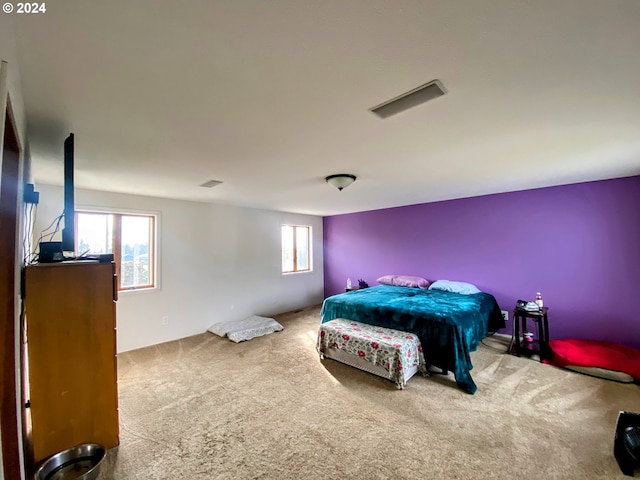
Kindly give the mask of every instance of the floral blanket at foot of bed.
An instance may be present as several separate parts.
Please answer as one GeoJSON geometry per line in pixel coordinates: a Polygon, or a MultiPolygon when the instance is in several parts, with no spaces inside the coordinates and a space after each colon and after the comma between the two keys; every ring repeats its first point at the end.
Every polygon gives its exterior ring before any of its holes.
{"type": "Polygon", "coordinates": [[[324,348],[330,347],[338,349],[350,354],[356,355],[389,372],[389,379],[393,381],[400,386],[404,386],[406,382],[404,371],[417,366],[420,372],[426,373],[426,364],[421,345],[416,335],[409,333],[342,319],[336,319],[320,325],[317,342],[317,349],[320,354],[324,348]]]}

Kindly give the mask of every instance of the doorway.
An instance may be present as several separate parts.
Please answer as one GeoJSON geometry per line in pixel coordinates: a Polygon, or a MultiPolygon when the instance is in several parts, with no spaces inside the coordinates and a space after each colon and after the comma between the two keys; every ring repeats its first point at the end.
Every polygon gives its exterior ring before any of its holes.
{"type": "Polygon", "coordinates": [[[7,98],[6,108],[4,112],[4,126],[0,180],[0,386],[1,390],[0,401],[0,427],[2,451],[2,460],[4,479],[21,479],[20,452],[18,426],[16,375],[16,270],[16,245],[18,222],[17,212],[18,204],[19,170],[20,149],[14,121],[11,112],[10,103],[7,98]]]}

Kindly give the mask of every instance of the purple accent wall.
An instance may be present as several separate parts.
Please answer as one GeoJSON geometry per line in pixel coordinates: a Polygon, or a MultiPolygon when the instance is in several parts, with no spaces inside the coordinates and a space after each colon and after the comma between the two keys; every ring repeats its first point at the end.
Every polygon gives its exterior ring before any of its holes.
{"type": "Polygon", "coordinates": [[[325,296],[343,292],[348,276],[356,286],[358,278],[363,278],[372,286],[377,285],[376,278],[388,274],[420,275],[430,280],[443,279],[466,281],[495,296],[502,309],[510,311],[508,327],[502,333],[512,332],[512,311],[517,299],[532,300],[539,290],[549,311],[551,338],[575,338],[611,341],[640,349],[640,176],[446,201],[334,216],[324,217],[324,278],[325,296]]]}

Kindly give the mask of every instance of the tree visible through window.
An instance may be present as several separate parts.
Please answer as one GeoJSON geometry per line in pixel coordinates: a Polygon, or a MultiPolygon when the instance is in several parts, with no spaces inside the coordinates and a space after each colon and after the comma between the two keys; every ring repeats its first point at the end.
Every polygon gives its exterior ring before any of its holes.
{"type": "Polygon", "coordinates": [[[310,234],[311,226],[302,226],[282,225],[282,273],[290,273],[307,271],[311,271],[310,251],[311,253],[310,234]]]}
{"type": "Polygon", "coordinates": [[[119,290],[129,290],[143,288],[151,288],[155,286],[155,248],[154,244],[155,232],[155,217],[147,215],[91,212],[76,212],[76,219],[76,254],[80,256],[86,254],[113,253],[119,280],[119,290]]]}

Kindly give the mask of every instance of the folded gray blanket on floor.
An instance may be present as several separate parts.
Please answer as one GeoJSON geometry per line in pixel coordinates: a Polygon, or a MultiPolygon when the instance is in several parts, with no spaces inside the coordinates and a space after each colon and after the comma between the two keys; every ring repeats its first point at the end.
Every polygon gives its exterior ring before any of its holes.
{"type": "Polygon", "coordinates": [[[243,320],[222,322],[211,325],[208,331],[222,337],[226,337],[235,342],[245,341],[256,337],[265,335],[283,330],[284,327],[272,318],[253,315],[243,320]]]}

